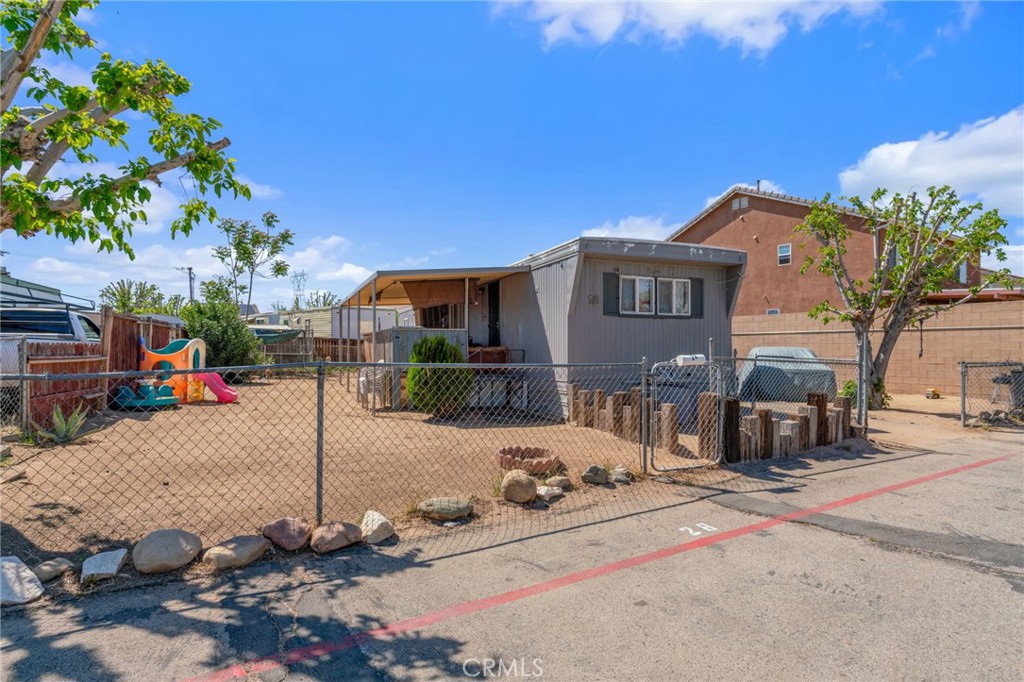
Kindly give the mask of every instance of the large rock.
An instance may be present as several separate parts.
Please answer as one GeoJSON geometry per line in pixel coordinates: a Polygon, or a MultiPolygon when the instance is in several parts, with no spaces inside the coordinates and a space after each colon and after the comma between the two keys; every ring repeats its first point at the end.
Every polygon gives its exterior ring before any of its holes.
{"type": "Polygon", "coordinates": [[[94,555],[84,560],[80,579],[82,584],[86,584],[103,579],[111,578],[115,576],[124,564],[127,556],[127,549],[119,549],[94,555]]]}
{"type": "Polygon", "coordinates": [[[330,522],[315,529],[312,534],[311,547],[316,553],[327,553],[360,542],[362,538],[362,532],[359,526],[344,522],[330,522]]]}
{"type": "Polygon", "coordinates": [[[144,574],[160,573],[175,570],[189,563],[199,554],[202,544],[198,536],[179,529],[161,529],[151,533],[136,544],[132,553],[132,561],[135,569],[144,574]]]}
{"type": "Polygon", "coordinates": [[[234,568],[246,566],[262,556],[271,546],[271,542],[263,537],[251,535],[252,536],[237,536],[207,550],[202,559],[202,563],[216,569],[234,568]]]}
{"type": "Polygon", "coordinates": [[[516,469],[506,473],[502,480],[501,487],[503,498],[508,501],[516,503],[527,503],[533,500],[537,493],[537,482],[525,471],[516,469]]]}
{"type": "Polygon", "coordinates": [[[631,475],[627,469],[622,465],[617,465],[612,471],[610,475],[610,481],[614,483],[625,484],[629,484],[631,481],[631,475]]]}
{"type": "Polygon", "coordinates": [[[368,510],[364,515],[360,525],[363,542],[370,544],[377,544],[391,537],[395,534],[395,529],[393,525],[385,516],[378,512],[373,510],[368,510]]]}
{"type": "Polygon", "coordinates": [[[418,505],[417,509],[420,514],[427,518],[444,521],[450,521],[465,517],[471,514],[473,510],[472,502],[468,499],[451,497],[439,497],[426,500],[418,505]]]}
{"type": "Polygon", "coordinates": [[[537,488],[536,496],[545,502],[549,502],[553,499],[564,495],[564,492],[562,488],[554,486],[548,486],[544,485],[537,488]]]}
{"type": "Polygon", "coordinates": [[[581,475],[581,479],[583,482],[595,485],[605,485],[608,481],[608,472],[601,466],[595,464],[589,466],[581,475]]]}
{"type": "Polygon", "coordinates": [[[40,563],[32,569],[33,573],[38,577],[41,582],[47,582],[67,572],[72,569],[74,565],[72,561],[64,558],[57,558],[40,563]]]}
{"type": "Polygon", "coordinates": [[[562,489],[564,491],[572,488],[572,484],[571,479],[567,476],[554,476],[549,478],[545,481],[545,485],[562,489]]]}
{"type": "Polygon", "coordinates": [[[305,518],[285,517],[266,524],[263,529],[263,535],[276,545],[288,551],[295,551],[304,546],[311,536],[312,528],[305,518]]]}
{"type": "Polygon", "coordinates": [[[556,471],[562,468],[562,462],[553,452],[545,448],[533,447],[510,446],[500,449],[496,454],[496,461],[501,468],[508,470],[523,470],[530,474],[539,475],[556,471]]]}
{"type": "Polygon", "coordinates": [[[43,594],[44,588],[38,577],[19,558],[12,556],[0,557],[0,605],[11,605],[24,604],[39,598],[43,594]]]}

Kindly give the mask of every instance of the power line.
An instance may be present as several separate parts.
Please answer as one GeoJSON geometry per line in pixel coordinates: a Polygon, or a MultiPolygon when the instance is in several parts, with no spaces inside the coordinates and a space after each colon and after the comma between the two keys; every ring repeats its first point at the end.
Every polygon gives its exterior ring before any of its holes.
{"type": "Polygon", "coordinates": [[[100,265],[113,268],[130,267],[150,269],[171,270],[180,270],[181,268],[173,266],[157,265],[150,265],[132,262],[122,263],[113,263],[109,261],[91,260],[75,259],[59,256],[35,254],[5,252],[4,257],[11,257],[27,259],[52,258],[63,262],[86,265],[100,265]]]}

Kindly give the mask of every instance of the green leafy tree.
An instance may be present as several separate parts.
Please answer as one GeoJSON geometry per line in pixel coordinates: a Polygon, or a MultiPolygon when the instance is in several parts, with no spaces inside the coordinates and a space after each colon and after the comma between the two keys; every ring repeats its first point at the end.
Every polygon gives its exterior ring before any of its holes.
{"type": "Polygon", "coordinates": [[[91,74],[91,86],[68,85],[38,63],[41,53],[52,53],[63,59],[73,59],[84,50],[95,50],[95,42],[75,21],[80,11],[97,6],[97,0],[5,0],[0,9],[0,20],[7,46],[0,60],[0,188],[4,197],[0,209],[0,233],[11,231],[24,238],[43,232],[76,242],[85,239],[107,252],[117,249],[133,257],[129,242],[134,221],[147,221],[145,209],[152,195],[144,181],[158,182],[161,175],[180,168],[189,176],[195,194],[181,204],[181,215],[172,223],[171,234],[188,234],[199,222],[216,219],[217,212],[207,199],[212,194],[250,197],[250,190],[235,178],[234,161],[224,154],[229,138],[212,139],[220,124],[214,119],[177,110],[173,99],[190,91],[190,82],[160,60],[137,63],[103,53],[91,74]],[[149,121],[149,155],[137,155],[120,165],[118,174],[88,171],[78,178],[60,177],[59,164],[67,155],[86,165],[99,162],[98,150],[107,147],[129,151],[129,124],[118,116],[130,112],[149,121]]]}
{"type": "Polygon", "coordinates": [[[950,303],[928,304],[926,295],[940,291],[956,282],[962,265],[979,263],[981,255],[993,255],[1000,263],[1007,258],[1002,247],[1007,243],[1003,231],[1007,224],[996,210],[984,210],[981,203],[964,204],[950,187],[930,187],[924,196],[914,193],[889,195],[886,189],[878,189],[866,200],[856,196],[845,199],[850,207],[839,206],[829,195],[814,203],[804,222],[795,231],[817,246],[816,254],[806,256],[801,273],[814,269],[833,278],[839,293],[839,305],[826,300],[814,307],[808,314],[826,323],[837,320],[851,324],[869,362],[867,382],[871,389],[867,405],[874,410],[884,406],[885,394],[884,382],[888,364],[901,333],[907,328],[973,299],[982,288],[995,285],[1012,286],[1009,269],[994,271],[967,286],[964,296],[950,303]],[[852,215],[860,218],[877,243],[870,273],[852,272],[847,263],[847,244],[851,231],[846,222],[852,215]],[[873,349],[870,331],[874,328],[882,334],[877,346],[873,349]]]}
{"type": "MultiPolygon", "coordinates": [[[[187,334],[191,338],[200,338],[204,340],[207,348],[206,363],[208,367],[226,367],[259,364],[263,357],[258,339],[239,315],[237,307],[232,302],[218,301],[196,301],[188,304],[181,309],[180,315],[184,321],[187,334]]],[[[246,374],[227,373],[225,381],[235,381],[242,380],[246,374]]]]}
{"type": "Polygon", "coordinates": [[[156,285],[143,281],[136,281],[128,279],[122,279],[107,285],[100,291],[99,296],[101,303],[110,307],[116,312],[132,314],[157,312],[164,304],[164,296],[156,285]]]}
{"type": "Polygon", "coordinates": [[[167,297],[166,300],[153,312],[166,315],[180,316],[180,312],[186,303],[185,296],[178,294],[174,294],[167,297]]]}
{"type": "Polygon", "coordinates": [[[230,278],[226,276],[215,276],[208,280],[204,281],[200,283],[200,295],[205,302],[215,302],[230,303],[236,306],[237,312],[237,294],[235,282],[230,278]]]}
{"type": "Polygon", "coordinates": [[[332,292],[319,290],[315,290],[307,293],[306,304],[306,308],[316,308],[329,307],[335,304],[338,300],[338,296],[332,292]]]}
{"type": "Polygon", "coordinates": [[[288,311],[289,307],[284,303],[280,301],[275,301],[271,303],[271,310],[279,313],[288,311]]]}
{"type": "Polygon", "coordinates": [[[293,245],[293,234],[288,228],[274,234],[280,219],[273,213],[268,211],[262,217],[260,226],[247,220],[223,219],[217,226],[225,236],[227,244],[214,249],[214,256],[224,264],[227,270],[234,302],[240,306],[244,294],[247,311],[251,304],[253,285],[256,277],[268,279],[282,277],[288,274],[288,264],[280,257],[288,246],[293,245]]]}
{"type": "MultiPolygon", "coordinates": [[[[455,414],[464,407],[471,393],[474,379],[471,369],[461,368],[412,367],[409,371],[406,385],[408,394],[414,405],[419,409],[437,416],[449,416],[455,414]]],[[[428,363],[437,364],[464,363],[464,358],[461,349],[442,336],[430,336],[422,339],[414,344],[410,357],[411,363],[428,363]]]]}

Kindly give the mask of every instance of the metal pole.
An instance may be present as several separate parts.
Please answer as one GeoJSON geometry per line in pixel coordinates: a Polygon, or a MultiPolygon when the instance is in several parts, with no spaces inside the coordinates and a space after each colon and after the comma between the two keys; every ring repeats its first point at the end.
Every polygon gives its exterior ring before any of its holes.
{"type": "Polygon", "coordinates": [[[967,367],[966,363],[962,361],[960,364],[960,402],[961,422],[961,426],[966,426],[966,383],[967,367]]]}
{"type": "MultiPolygon", "coordinates": [[[[374,278],[371,287],[372,302],[371,341],[371,361],[375,365],[377,360],[376,353],[377,323],[376,322],[377,316],[376,312],[377,300],[377,292],[376,279],[374,278]]],[[[377,369],[375,366],[371,368],[372,376],[372,405],[371,414],[375,417],[376,407],[377,382],[378,380],[377,369]]]]}
{"type": "Polygon", "coordinates": [[[317,434],[316,453],[316,523],[320,526],[323,522],[323,477],[324,445],[324,405],[325,371],[323,360],[318,363],[317,372],[317,391],[316,430],[317,434]]]}
{"type": "Polygon", "coordinates": [[[463,320],[465,329],[464,348],[464,357],[468,363],[469,359],[469,335],[468,331],[469,313],[469,279],[467,276],[464,280],[464,320],[463,320]]]}
{"type": "MultiPolygon", "coordinates": [[[[343,334],[346,350],[346,360],[350,362],[352,361],[352,351],[349,337],[351,336],[352,332],[351,309],[351,303],[349,302],[346,307],[346,320],[348,323],[348,329],[345,335],[343,334]]],[[[350,368],[346,368],[345,374],[346,378],[346,390],[351,393],[351,373],[350,368]]]]}
{"type": "MultiPolygon", "coordinates": [[[[28,434],[30,431],[30,383],[22,379],[19,383],[19,392],[22,434],[28,434]]],[[[24,337],[20,337],[18,343],[18,361],[19,373],[23,375],[28,373],[28,366],[27,339],[24,337]]]]}
{"type": "Polygon", "coordinates": [[[648,377],[646,357],[643,357],[640,366],[641,388],[641,397],[640,416],[641,422],[640,426],[641,458],[642,472],[646,475],[648,468],[648,428],[647,402],[648,396],[647,387],[648,377]]]}

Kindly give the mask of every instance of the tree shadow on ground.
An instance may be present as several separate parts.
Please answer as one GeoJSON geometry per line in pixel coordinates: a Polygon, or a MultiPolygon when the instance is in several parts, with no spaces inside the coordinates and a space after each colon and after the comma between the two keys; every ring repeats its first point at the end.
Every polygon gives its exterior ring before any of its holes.
{"type": "Polygon", "coordinates": [[[417,549],[394,555],[361,547],[321,556],[303,555],[292,561],[264,560],[242,571],[221,574],[206,582],[169,582],[144,592],[138,590],[5,610],[2,652],[10,679],[67,679],[102,682],[126,679],[177,679],[209,674],[247,661],[246,672],[261,673],[259,679],[283,679],[292,672],[307,680],[404,680],[426,673],[441,680],[462,676],[462,641],[388,627],[374,615],[344,612],[344,591],[365,581],[432,565],[419,559],[417,549]],[[133,649],[146,650],[147,657],[114,655],[102,645],[116,641],[133,649]],[[110,661],[121,661],[141,669],[120,669],[110,661]],[[64,622],[60,628],[53,628],[57,618],[64,622]],[[192,658],[182,653],[205,652],[192,658]]]}

